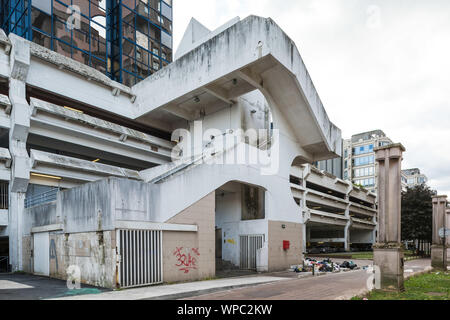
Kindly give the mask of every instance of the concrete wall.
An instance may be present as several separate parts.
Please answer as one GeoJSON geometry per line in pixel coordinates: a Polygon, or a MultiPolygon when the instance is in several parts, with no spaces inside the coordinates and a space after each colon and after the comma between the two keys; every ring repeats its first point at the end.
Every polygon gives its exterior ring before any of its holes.
{"type": "MultiPolygon", "coordinates": [[[[61,232],[50,232],[49,237],[49,277],[66,280],[68,276],[68,268],[71,266],[76,266],[80,268],[81,283],[108,288],[115,288],[116,282],[116,255],[115,251],[116,247],[115,231],[107,231],[103,232],[96,232],[69,234],[65,234],[61,232]]],[[[28,235],[23,237],[23,271],[30,273],[34,273],[34,267],[33,258],[31,254],[33,249],[33,235],[28,235]]]]}
{"type": "Polygon", "coordinates": [[[268,261],[269,271],[279,271],[288,269],[292,265],[299,265],[303,260],[303,246],[302,242],[303,236],[303,225],[299,223],[295,223],[276,221],[268,221],[268,232],[269,236],[268,241],[268,261]],[[283,250],[283,241],[290,241],[290,249],[286,250],[283,250]],[[283,224],[285,227],[283,230],[283,224]]]}
{"type": "Polygon", "coordinates": [[[62,223],[62,220],[57,211],[57,204],[56,200],[51,202],[47,203],[28,208],[24,210],[23,231],[25,235],[31,235],[31,228],[36,227],[40,227],[45,226],[62,223]]]}
{"type": "Polygon", "coordinates": [[[27,235],[22,237],[22,256],[23,262],[22,271],[29,273],[33,273],[33,260],[32,256],[33,242],[32,235],[27,235]]]}
{"type": "Polygon", "coordinates": [[[115,250],[116,246],[115,231],[108,231],[104,232],[95,232],[71,234],[53,233],[50,234],[50,276],[56,278],[67,280],[67,270],[72,265],[80,267],[81,276],[81,283],[110,288],[114,288],[116,283],[116,257],[115,250]]]}
{"type": "Polygon", "coordinates": [[[169,282],[192,281],[210,278],[215,276],[215,193],[213,192],[166,222],[168,223],[183,224],[194,224],[198,226],[198,232],[163,232],[163,262],[164,282],[169,282]]]}
{"type": "Polygon", "coordinates": [[[115,230],[114,220],[141,221],[153,221],[150,205],[151,199],[150,185],[145,183],[127,179],[108,178],[103,180],[88,184],[59,193],[59,203],[61,203],[61,211],[66,220],[65,231],[68,233],[96,231],[101,230],[115,230]]]}

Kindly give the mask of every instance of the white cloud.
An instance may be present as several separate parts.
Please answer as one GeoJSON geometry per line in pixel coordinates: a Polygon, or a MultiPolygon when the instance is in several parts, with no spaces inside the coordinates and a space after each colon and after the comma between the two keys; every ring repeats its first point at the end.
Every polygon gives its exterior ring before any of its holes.
{"type": "Polygon", "coordinates": [[[450,0],[287,0],[283,1],[257,0],[181,0],[174,3],[174,43],[178,44],[191,17],[195,18],[213,30],[237,15],[243,18],[251,14],[272,18],[296,43],[332,121],[343,130],[344,137],[367,130],[382,129],[394,140],[403,143],[407,149],[404,160],[404,167],[419,167],[430,179],[430,185],[442,193],[450,194],[450,0]]]}

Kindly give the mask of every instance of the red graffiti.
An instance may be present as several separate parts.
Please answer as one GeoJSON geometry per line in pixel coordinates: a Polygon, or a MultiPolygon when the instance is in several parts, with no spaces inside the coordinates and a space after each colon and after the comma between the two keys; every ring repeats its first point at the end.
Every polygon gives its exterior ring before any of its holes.
{"type": "Polygon", "coordinates": [[[188,273],[192,270],[196,270],[197,268],[197,259],[196,257],[200,256],[200,254],[198,248],[192,248],[190,249],[181,247],[177,247],[173,254],[177,259],[177,264],[176,262],[175,266],[181,268],[178,270],[182,271],[187,274],[188,273]]]}

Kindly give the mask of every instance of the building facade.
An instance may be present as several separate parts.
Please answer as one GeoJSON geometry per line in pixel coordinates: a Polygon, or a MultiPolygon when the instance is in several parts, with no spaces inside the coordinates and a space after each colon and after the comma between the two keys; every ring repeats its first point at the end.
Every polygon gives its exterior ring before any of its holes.
{"type": "Polygon", "coordinates": [[[301,263],[309,241],[339,243],[348,248],[351,243],[371,244],[375,226],[374,195],[366,190],[315,169],[306,164],[342,156],[341,132],[329,119],[294,42],[270,19],[251,16],[243,20],[235,19],[219,29],[207,32],[205,27],[192,20],[180,47],[180,58],[139,83],[129,86],[110,79],[100,70],[13,33],[0,33],[0,177],[3,193],[0,214],[0,254],[8,253],[8,263],[12,271],[22,271],[66,279],[78,269],[81,282],[111,288],[123,288],[167,282],[197,280],[213,277],[218,266],[229,263],[238,268],[265,271],[284,270],[292,265],[301,263]]]}
{"type": "Polygon", "coordinates": [[[402,184],[404,187],[413,188],[419,185],[426,184],[428,180],[427,176],[421,173],[420,169],[416,168],[412,168],[414,169],[410,169],[402,170],[402,184]]]}
{"type": "Polygon", "coordinates": [[[60,54],[92,67],[112,79],[128,86],[132,86],[172,62],[172,0],[14,0],[1,0],[0,25],[7,35],[11,32],[60,54]]]}
{"type": "Polygon", "coordinates": [[[349,139],[344,140],[343,145],[343,178],[350,181],[357,186],[361,186],[371,191],[376,193],[377,187],[377,165],[376,165],[374,148],[384,146],[392,143],[391,139],[387,137],[383,131],[379,130],[372,131],[354,135],[349,139]]]}
{"type": "Polygon", "coordinates": [[[343,179],[343,157],[338,157],[338,158],[319,161],[315,163],[314,164],[314,165],[317,169],[322,170],[331,174],[337,177],[338,178],[343,179]]]}

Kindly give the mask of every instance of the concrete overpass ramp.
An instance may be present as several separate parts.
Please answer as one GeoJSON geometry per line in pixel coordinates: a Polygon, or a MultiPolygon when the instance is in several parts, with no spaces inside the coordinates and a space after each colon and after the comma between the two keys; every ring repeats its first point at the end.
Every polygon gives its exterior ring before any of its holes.
{"type": "Polygon", "coordinates": [[[193,121],[233,105],[238,97],[255,90],[262,91],[272,110],[275,128],[298,144],[309,156],[308,162],[331,158],[341,154],[341,132],[329,119],[295,44],[272,19],[250,16],[241,21],[236,20],[228,24],[226,29],[213,32],[209,36],[203,32],[202,42],[192,44],[193,48],[171,64],[133,87],[132,92],[136,97],[133,112],[138,121],[170,132],[186,124],[186,120],[193,121]]]}

